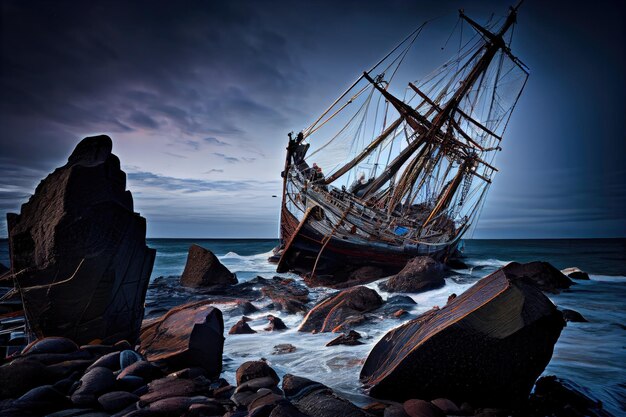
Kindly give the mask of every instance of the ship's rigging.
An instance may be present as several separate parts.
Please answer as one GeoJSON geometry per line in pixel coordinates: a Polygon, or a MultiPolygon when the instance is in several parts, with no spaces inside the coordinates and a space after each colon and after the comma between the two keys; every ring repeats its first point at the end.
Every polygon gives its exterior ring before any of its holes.
{"type": "Polygon", "coordinates": [[[288,252],[293,244],[316,254],[315,266],[324,250],[354,246],[355,250],[371,248],[381,253],[410,254],[448,252],[476,219],[497,168],[495,158],[511,115],[528,77],[528,68],[509,50],[519,5],[511,8],[505,19],[482,26],[460,11],[460,47],[454,57],[424,78],[399,84],[402,64],[406,63],[426,25],[422,24],[371,69],[365,72],[308,127],[295,137],[291,136],[283,175],[284,181],[281,217],[281,238],[284,251],[278,269],[294,263],[288,252]],[[473,37],[463,38],[463,24],[473,28],[473,37]],[[323,175],[317,165],[326,170],[323,175]]]}

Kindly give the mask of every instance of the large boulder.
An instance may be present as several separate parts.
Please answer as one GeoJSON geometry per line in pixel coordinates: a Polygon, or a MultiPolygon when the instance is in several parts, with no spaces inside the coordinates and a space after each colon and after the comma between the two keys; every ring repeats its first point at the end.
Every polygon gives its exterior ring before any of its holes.
{"type": "Polygon", "coordinates": [[[352,318],[361,316],[365,313],[380,307],[383,303],[382,299],[376,291],[363,286],[358,286],[338,292],[315,305],[308,313],[305,317],[298,330],[306,332],[316,331],[317,332],[324,332],[339,331],[343,330],[343,325],[352,318]]]}
{"type": "Polygon", "coordinates": [[[238,281],[235,274],[231,273],[219,260],[212,252],[194,244],[190,246],[186,264],[182,275],[180,281],[183,286],[192,287],[203,287],[222,286],[236,284],[238,281]]]}
{"type": "Polygon", "coordinates": [[[434,309],[387,333],[371,351],[361,371],[361,378],[371,396],[402,401],[413,398],[428,399],[447,398],[459,404],[467,402],[475,406],[510,407],[518,405],[527,399],[534,382],[544,369],[552,356],[554,346],[565,323],[561,314],[547,297],[524,277],[511,274],[506,266],[484,278],[441,309],[434,309]]]}
{"type": "Polygon", "coordinates": [[[516,262],[512,262],[505,266],[508,276],[517,277],[526,283],[534,286],[545,292],[558,293],[563,289],[569,288],[574,283],[569,278],[556,268],[547,262],[537,261],[526,263],[521,264],[516,262]]]}
{"type": "Polygon", "coordinates": [[[163,363],[171,370],[182,369],[188,367],[200,367],[205,369],[210,376],[217,377],[221,373],[224,338],[223,333],[224,327],[222,314],[220,310],[209,305],[207,301],[191,303],[176,307],[161,317],[146,323],[141,330],[139,351],[149,361],[159,361],[163,363]]]}
{"type": "Polygon", "coordinates": [[[143,317],[145,296],[156,252],[146,246],[146,220],[134,211],[132,195],[126,188],[126,175],[120,168],[120,160],[111,153],[113,141],[107,136],[87,137],[79,143],[65,165],[55,170],[38,185],[33,196],[21,208],[21,214],[8,213],[7,218],[11,268],[17,275],[30,328],[38,336],[66,336],[80,344],[99,339],[112,342],[123,339],[136,341],[143,317]]]}
{"type": "Polygon", "coordinates": [[[381,288],[391,292],[406,292],[417,293],[441,287],[445,285],[444,277],[446,269],[444,264],[438,262],[427,256],[420,256],[410,260],[400,272],[389,279],[381,288]]]}

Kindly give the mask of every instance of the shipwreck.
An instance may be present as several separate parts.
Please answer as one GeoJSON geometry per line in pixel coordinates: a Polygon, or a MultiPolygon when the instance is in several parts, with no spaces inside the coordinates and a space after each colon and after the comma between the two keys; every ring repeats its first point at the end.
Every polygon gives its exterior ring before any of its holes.
{"type": "Polygon", "coordinates": [[[460,11],[458,25],[461,33],[459,46],[453,57],[426,76],[416,81],[407,65],[419,63],[420,55],[414,58],[415,45],[427,22],[418,27],[369,70],[364,72],[309,126],[297,134],[290,133],[282,178],[283,184],[280,217],[280,245],[274,250],[278,273],[290,270],[314,273],[345,266],[378,265],[388,268],[400,268],[412,257],[426,255],[443,261],[455,255],[461,239],[476,222],[497,169],[495,162],[508,123],[528,78],[528,68],[510,49],[518,6],[510,8],[508,15],[500,20],[481,25],[460,11]],[[463,37],[462,26],[472,27],[471,34],[463,37]],[[410,81],[400,81],[404,74],[410,81]]]}

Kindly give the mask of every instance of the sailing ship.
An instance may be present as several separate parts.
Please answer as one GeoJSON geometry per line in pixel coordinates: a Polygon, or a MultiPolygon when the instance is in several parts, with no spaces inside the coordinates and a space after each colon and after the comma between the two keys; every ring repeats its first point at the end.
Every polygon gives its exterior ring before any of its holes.
{"type": "Polygon", "coordinates": [[[365,72],[308,127],[296,135],[290,132],[284,169],[280,225],[280,245],[275,251],[278,273],[290,270],[315,272],[350,265],[375,265],[400,269],[412,257],[426,255],[445,261],[456,253],[460,240],[476,222],[497,169],[494,163],[505,131],[529,75],[527,66],[512,53],[510,46],[519,4],[498,21],[493,18],[483,26],[461,12],[453,33],[459,32],[459,46],[452,58],[428,75],[416,81],[399,82],[400,74],[408,72],[402,64],[410,61],[409,54],[428,21],[418,27],[369,70],[365,72]],[[463,26],[472,27],[471,35],[463,37],[463,26]]]}

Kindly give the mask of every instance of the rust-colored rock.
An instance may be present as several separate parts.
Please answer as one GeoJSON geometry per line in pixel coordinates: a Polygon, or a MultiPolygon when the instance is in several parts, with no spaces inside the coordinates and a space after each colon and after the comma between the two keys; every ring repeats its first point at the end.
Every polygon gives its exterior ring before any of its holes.
{"type": "Polygon", "coordinates": [[[363,313],[371,311],[381,306],[383,303],[382,299],[376,291],[363,286],[359,286],[341,291],[327,298],[314,306],[305,317],[298,330],[308,332],[314,331],[319,332],[329,332],[336,328],[339,331],[345,330],[346,326],[341,326],[353,316],[359,316],[363,313]]]}
{"type": "Polygon", "coordinates": [[[150,361],[162,361],[172,370],[195,366],[203,368],[207,371],[208,375],[216,377],[221,373],[223,346],[224,340],[223,333],[224,329],[222,314],[220,310],[209,305],[207,301],[202,301],[175,307],[163,316],[145,324],[141,331],[139,352],[150,361]]]}
{"type": "Polygon", "coordinates": [[[390,292],[406,292],[417,293],[441,287],[445,285],[444,277],[445,273],[445,265],[442,264],[427,256],[422,256],[411,259],[399,273],[392,277],[381,287],[390,292]]]}
{"type": "Polygon", "coordinates": [[[232,326],[228,333],[228,334],[232,335],[239,334],[252,334],[257,332],[251,328],[247,323],[246,317],[245,316],[232,326]]]}
{"type": "Polygon", "coordinates": [[[357,331],[352,330],[347,334],[343,334],[327,343],[326,345],[327,347],[339,345],[346,345],[351,346],[364,344],[359,340],[363,337],[357,331]]]}
{"type": "Polygon", "coordinates": [[[550,360],[554,346],[564,325],[562,315],[545,295],[523,277],[509,273],[505,267],[484,278],[443,308],[430,311],[389,332],[371,351],[361,371],[361,378],[372,396],[396,400],[446,398],[460,404],[466,401],[477,407],[510,407],[518,405],[527,399],[534,382],[550,360]]]}
{"type": "Polygon", "coordinates": [[[126,339],[134,342],[137,338],[143,317],[145,296],[156,252],[146,246],[146,221],[134,211],[132,195],[126,188],[126,175],[120,168],[120,161],[112,152],[112,140],[105,135],[85,138],[78,144],[65,165],[55,170],[38,185],[33,196],[21,208],[21,214],[7,214],[10,255],[13,273],[19,272],[18,279],[31,331],[37,336],[65,336],[82,345],[96,339],[108,342],[126,339]]]}
{"type": "Polygon", "coordinates": [[[185,267],[182,275],[180,281],[183,286],[192,287],[206,287],[232,285],[238,282],[236,275],[230,272],[219,260],[212,252],[194,244],[190,246],[185,267]]]}

